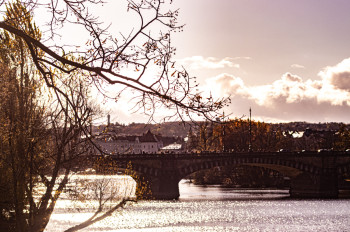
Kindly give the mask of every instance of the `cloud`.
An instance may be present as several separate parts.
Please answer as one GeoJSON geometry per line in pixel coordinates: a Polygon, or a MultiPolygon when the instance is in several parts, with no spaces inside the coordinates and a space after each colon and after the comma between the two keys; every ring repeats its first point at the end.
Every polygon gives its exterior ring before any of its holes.
{"type": "Polygon", "coordinates": [[[228,74],[222,74],[207,80],[204,92],[212,91],[213,96],[219,97],[228,96],[232,96],[232,103],[231,110],[238,116],[245,113],[251,105],[260,117],[271,118],[278,118],[282,120],[332,121],[350,121],[347,116],[350,112],[350,58],[334,66],[327,67],[319,73],[319,79],[315,80],[304,80],[299,76],[289,73],[282,74],[281,78],[269,84],[254,86],[247,86],[241,78],[228,74]]]}
{"type": "Polygon", "coordinates": [[[237,77],[224,73],[212,78],[206,80],[206,88],[202,91],[207,93],[210,92],[213,96],[217,98],[222,97],[227,97],[230,95],[242,94],[243,96],[246,89],[245,84],[241,78],[237,77]]]}
{"type": "MultiPolygon", "coordinates": [[[[212,57],[209,57],[205,58],[202,56],[191,56],[193,57],[188,57],[177,61],[179,62],[179,63],[187,68],[192,69],[217,69],[229,67],[232,68],[240,68],[240,65],[231,61],[235,59],[235,58],[226,57],[226,58],[220,60],[216,58],[212,57]]],[[[250,57],[239,57],[242,59],[247,59],[250,57]]]]}
{"type": "Polygon", "coordinates": [[[344,60],[340,63],[335,66],[331,67],[329,66],[319,73],[319,77],[320,75],[326,83],[327,82],[332,85],[334,86],[334,88],[343,90],[350,91],[350,58],[344,60]]]}
{"type": "MultiPolygon", "coordinates": [[[[316,80],[306,79],[292,73],[285,73],[278,79],[272,82],[261,85],[247,85],[242,78],[227,73],[223,73],[214,77],[207,79],[201,89],[203,95],[210,94],[215,98],[228,97],[230,95],[232,104],[225,111],[226,114],[232,112],[233,117],[241,117],[248,114],[249,106],[253,109],[253,118],[266,121],[307,121],[311,122],[330,121],[335,121],[350,122],[350,86],[350,57],[333,66],[329,66],[320,71],[316,80]]],[[[138,121],[147,122],[148,117],[140,114],[134,114],[130,117],[132,103],[129,97],[135,95],[127,91],[123,93],[118,102],[118,103],[112,106],[107,101],[104,108],[108,108],[112,115],[118,115],[118,118],[112,119],[125,122],[138,121]]],[[[205,60],[215,63],[227,64],[221,60],[199,58],[198,60],[205,60]]],[[[166,111],[157,109],[157,114],[160,118],[166,111]]],[[[113,94],[115,89],[107,89],[113,94]]]]}
{"type": "Polygon", "coordinates": [[[292,63],[291,68],[300,69],[305,69],[305,66],[298,64],[293,64],[292,63]]]}

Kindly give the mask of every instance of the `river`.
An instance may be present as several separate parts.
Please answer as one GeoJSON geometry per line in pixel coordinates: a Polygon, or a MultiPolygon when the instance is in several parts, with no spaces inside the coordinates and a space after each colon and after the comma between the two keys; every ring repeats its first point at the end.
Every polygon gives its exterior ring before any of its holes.
{"type": "MultiPolygon", "coordinates": [[[[314,231],[322,232],[341,231],[350,231],[350,199],[324,200],[301,200],[289,199],[288,190],[237,190],[230,188],[223,188],[219,186],[197,186],[182,180],[179,185],[181,195],[179,201],[142,201],[128,204],[125,208],[100,222],[82,230],[83,231],[102,231],[107,232],[118,231],[122,232],[141,231],[153,232],[162,231],[182,232],[195,231],[314,231]]],[[[72,203],[67,199],[62,199],[57,205],[45,232],[62,231],[89,217],[90,213],[83,210],[69,209],[72,203]]]]}

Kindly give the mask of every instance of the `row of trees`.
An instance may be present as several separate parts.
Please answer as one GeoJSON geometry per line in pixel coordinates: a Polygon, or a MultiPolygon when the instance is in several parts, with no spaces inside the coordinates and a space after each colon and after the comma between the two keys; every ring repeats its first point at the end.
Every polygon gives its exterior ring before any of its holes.
{"type": "Polygon", "coordinates": [[[202,151],[208,150],[215,151],[234,151],[239,152],[248,151],[249,149],[256,151],[276,151],[280,148],[285,147],[288,142],[284,133],[280,128],[275,128],[273,125],[261,122],[249,122],[249,120],[235,119],[236,120],[231,120],[221,124],[216,124],[206,121],[199,125],[197,134],[190,131],[189,136],[189,149],[194,149],[202,151]]]}
{"type": "Polygon", "coordinates": [[[306,129],[303,131],[298,131],[286,130],[279,124],[266,123],[241,119],[235,119],[219,124],[215,124],[208,121],[199,123],[197,130],[190,129],[189,136],[188,149],[195,151],[229,151],[242,152],[250,150],[255,151],[296,151],[309,150],[316,151],[320,149],[347,150],[350,146],[350,127],[344,124],[339,124],[337,130],[316,130],[306,129]]]}

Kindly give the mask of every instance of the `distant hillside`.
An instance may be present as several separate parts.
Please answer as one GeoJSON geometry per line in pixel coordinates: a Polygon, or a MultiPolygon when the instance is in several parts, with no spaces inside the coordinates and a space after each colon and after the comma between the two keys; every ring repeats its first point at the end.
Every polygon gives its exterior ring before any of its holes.
{"type": "MultiPolygon", "coordinates": [[[[152,130],[152,133],[164,136],[173,137],[178,137],[185,138],[188,134],[191,125],[193,126],[192,130],[195,132],[198,127],[193,123],[171,122],[164,122],[166,123],[156,124],[132,123],[128,125],[116,124],[111,123],[110,129],[118,134],[131,135],[140,135],[144,133],[148,130],[152,130]]],[[[270,125],[275,128],[279,128],[285,131],[304,131],[308,128],[315,130],[336,131],[342,126],[347,126],[346,124],[333,122],[329,123],[319,123],[297,122],[290,122],[288,123],[271,123],[270,125]]],[[[102,132],[107,125],[94,126],[94,132],[102,132]]],[[[202,122],[198,122],[195,124],[199,124],[202,122]]]]}
{"type": "Polygon", "coordinates": [[[282,130],[287,131],[304,131],[308,128],[314,130],[336,131],[337,129],[338,131],[341,126],[347,126],[347,124],[341,123],[332,122],[322,123],[317,123],[299,122],[291,122],[287,123],[281,123],[271,124],[276,127],[281,127],[282,130]]]}
{"type": "MultiPolygon", "coordinates": [[[[187,123],[185,124],[181,122],[165,122],[167,123],[155,124],[133,123],[127,125],[115,124],[111,123],[110,130],[112,130],[118,134],[136,135],[140,135],[144,133],[148,130],[150,130],[154,134],[170,137],[178,137],[185,138],[187,135],[190,127],[187,123]]],[[[106,125],[102,125],[98,127],[94,127],[94,132],[102,132],[106,125]]]]}

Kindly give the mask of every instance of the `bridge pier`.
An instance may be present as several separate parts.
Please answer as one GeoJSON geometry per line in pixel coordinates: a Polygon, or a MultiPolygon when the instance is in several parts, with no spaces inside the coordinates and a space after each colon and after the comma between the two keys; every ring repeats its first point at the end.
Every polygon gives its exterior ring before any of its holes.
{"type": "Polygon", "coordinates": [[[178,184],[181,179],[176,168],[176,160],[161,160],[161,165],[162,169],[158,170],[157,175],[150,175],[144,174],[142,177],[143,182],[137,183],[138,187],[144,186],[143,192],[141,194],[140,198],[144,199],[167,200],[171,200],[178,199],[180,195],[179,188],[178,184]]]}
{"type": "Polygon", "coordinates": [[[338,177],[336,165],[337,157],[333,155],[324,156],[322,154],[315,158],[317,159],[313,162],[320,162],[320,167],[319,172],[314,174],[309,174],[304,172],[300,174],[295,178],[291,179],[291,186],[290,193],[291,197],[302,198],[338,198],[338,177]]]}
{"type": "Polygon", "coordinates": [[[166,159],[161,161],[161,170],[157,176],[149,180],[149,185],[152,196],[152,199],[163,200],[171,200],[178,199],[180,195],[179,190],[179,186],[178,186],[180,179],[178,171],[176,167],[177,167],[177,160],[175,159],[166,159]]]}
{"type": "Polygon", "coordinates": [[[167,175],[159,177],[153,177],[139,176],[135,179],[137,186],[136,191],[136,195],[138,199],[142,199],[165,200],[174,200],[178,199],[180,195],[179,190],[179,179],[172,176],[167,175]]]}
{"type": "Polygon", "coordinates": [[[152,179],[149,183],[150,193],[151,191],[151,197],[152,199],[161,200],[171,200],[178,199],[180,195],[179,190],[179,179],[173,176],[169,175],[167,175],[157,178],[152,178],[152,179]]]}
{"type": "Polygon", "coordinates": [[[337,174],[335,169],[327,169],[322,171],[322,175],[311,175],[307,173],[303,173],[299,175],[291,180],[290,195],[293,198],[338,198],[338,181],[337,174]]]}

